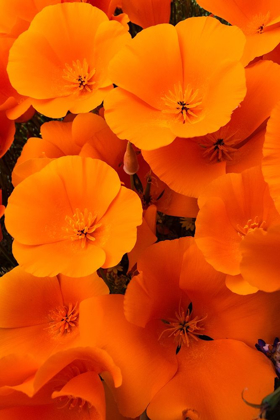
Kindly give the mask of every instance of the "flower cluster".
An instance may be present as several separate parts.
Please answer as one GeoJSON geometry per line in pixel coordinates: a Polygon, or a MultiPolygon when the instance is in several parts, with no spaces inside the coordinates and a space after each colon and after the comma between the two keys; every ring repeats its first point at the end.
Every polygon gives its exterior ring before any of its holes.
{"type": "Polygon", "coordinates": [[[4,216],[0,232],[0,261],[7,260],[9,269],[3,265],[0,283],[0,419],[7,420],[226,420],[279,419],[279,399],[280,346],[279,342],[280,272],[280,11],[278,1],[242,0],[184,0],[156,0],[0,0],[0,188],[0,217],[4,216]]]}

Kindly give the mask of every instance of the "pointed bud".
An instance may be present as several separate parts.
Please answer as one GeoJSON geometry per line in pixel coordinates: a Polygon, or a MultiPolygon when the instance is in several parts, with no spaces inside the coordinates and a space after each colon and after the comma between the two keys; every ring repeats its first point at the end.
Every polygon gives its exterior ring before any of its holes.
{"type": "Polygon", "coordinates": [[[139,170],[139,166],[137,156],[135,151],[131,143],[128,140],[126,151],[124,155],[124,161],[123,159],[124,164],[123,168],[125,172],[129,175],[134,175],[139,170]]]}

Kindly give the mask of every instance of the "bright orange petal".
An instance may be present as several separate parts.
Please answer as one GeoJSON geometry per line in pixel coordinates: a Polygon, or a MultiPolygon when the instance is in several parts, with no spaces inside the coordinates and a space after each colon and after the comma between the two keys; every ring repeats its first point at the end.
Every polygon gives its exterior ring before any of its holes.
{"type": "Polygon", "coordinates": [[[71,396],[71,398],[80,398],[86,402],[86,406],[88,402],[88,408],[90,412],[90,418],[93,418],[95,420],[104,420],[106,417],[105,396],[103,387],[101,379],[97,373],[92,371],[88,371],[77,376],[69,380],[64,387],[60,390],[53,393],[51,397],[55,399],[58,398],[71,396]]]}
{"type": "Polygon", "coordinates": [[[193,197],[198,197],[206,185],[219,176],[225,174],[226,162],[222,162],[215,164],[210,164],[203,155],[204,149],[198,143],[197,139],[187,139],[178,138],[171,144],[153,151],[143,151],[143,155],[145,159],[150,165],[153,171],[169,186],[178,193],[193,197]]]}
{"type": "Polygon", "coordinates": [[[74,303],[83,301],[83,300],[88,298],[94,296],[104,295],[109,293],[109,289],[102,279],[96,274],[98,273],[94,273],[86,277],[81,277],[77,280],[76,278],[72,278],[61,274],[58,276],[59,280],[64,303],[67,304],[70,302],[74,303]]]}
{"type": "Polygon", "coordinates": [[[254,348],[258,338],[262,338],[268,342],[273,342],[277,331],[280,327],[280,321],[277,316],[280,299],[280,292],[272,294],[260,292],[252,294],[251,286],[248,284],[249,290],[242,289],[243,294],[248,296],[242,296],[232,292],[225,286],[225,278],[229,277],[215,270],[208,264],[192,239],[191,244],[184,254],[180,280],[180,286],[188,296],[192,304],[194,314],[199,317],[206,317],[203,322],[204,334],[216,340],[226,338],[235,339],[241,341],[254,348]]]}
{"type": "Polygon", "coordinates": [[[247,282],[261,290],[268,292],[272,292],[276,290],[280,290],[279,272],[280,268],[279,252],[278,252],[280,245],[280,224],[272,227],[266,232],[260,229],[257,229],[248,235],[241,244],[241,252],[242,256],[241,269],[241,274],[247,282]]]}
{"type": "Polygon", "coordinates": [[[198,214],[196,224],[196,238],[198,247],[201,249],[206,259],[215,269],[228,274],[236,275],[240,273],[239,265],[241,260],[239,246],[241,239],[238,235],[235,228],[230,221],[226,206],[220,198],[212,197],[201,209],[198,214]]]}
{"type": "Polygon", "coordinates": [[[5,111],[0,111],[0,157],[2,157],[8,150],[12,144],[14,139],[15,131],[15,125],[14,121],[10,121],[7,117],[5,111]]]}
{"type": "Polygon", "coordinates": [[[161,319],[167,316],[166,314],[178,307],[178,303],[182,294],[179,288],[179,281],[184,251],[190,246],[191,242],[183,238],[178,240],[161,242],[148,248],[143,252],[137,268],[140,274],[132,279],[128,286],[124,300],[124,310],[127,320],[139,326],[144,327],[151,319],[161,319]],[[157,281],[162,277],[162,282],[157,281]],[[141,308],[145,308],[144,312],[141,308]]]}
{"type": "Polygon", "coordinates": [[[103,88],[112,85],[112,79],[109,75],[107,70],[110,62],[114,56],[130,39],[130,35],[119,22],[115,21],[111,21],[109,22],[103,22],[99,27],[95,38],[94,59],[96,71],[95,75],[98,85],[103,88]]]}
{"type": "Polygon", "coordinates": [[[82,249],[80,244],[76,241],[72,243],[72,242],[68,240],[35,246],[29,245],[23,245],[14,240],[13,251],[15,257],[21,266],[27,271],[39,277],[50,276],[55,276],[61,273],[71,277],[83,277],[91,274],[103,265],[106,258],[105,252],[101,249],[94,245],[90,245],[86,249],[82,249]],[[73,260],[77,263],[72,264],[73,260]],[[44,257],[48,255],[47,259],[44,257]]]}
{"type": "Polygon", "coordinates": [[[104,227],[105,231],[102,230],[102,226],[95,236],[96,240],[96,245],[101,247],[106,252],[106,259],[102,267],[106,268],[115,266],[121,259],[124,254],[132,249],[136,242],[137,233],[135,227],[140,225],[142,222],[142,206],[140,200],[134,192],[123,187],[121,187],[120,191],[110,207],[100,221],[100,222],[104,227]],[[114,218],[117,218],[117,223],[114,223],[114,218]]]}
{"type": "Polygon", "coordinates": [[[244,396],[249,402],[260,403],[265,396],[273,391],[273,387],[275,374],[271,362],[256,350],[251,349],[241,342],[230,340],[216,340],[218,341],[206,342],[201,341],[195,346],[179,353],[180,364],[178,372],[170,382],[159,391],[148,407],[147,413],[150,418],[165,420],[178,420],[185,417],[193,419],[210,420],[215,412],[215,420],[229,420],[254,418],[258,413],[257,409],[249,407],[242,399],[242,392],[247,389],[244,396]]]}
{"type": "Polygon", "coordinates": [[[136,146],[145,150],[151,150],[172,143],[176,136],[170,131],[166,115],[148,105],[133,95],[120,88],[116,88],[105,99],[104,103],[105,111],[105,118],[112,131],[121,139],[127,139],[132,141],[136,146]]]}
{"type": "Polygon", "coordinates": [[[196,234],[197,244],[202,251],[207,261],[213,265],[216,269],[230,275],[236,275],[240,274],[240,267],[241,257],[240,246],[247,233],[256,228],[268,229],[270,225],[280,222],[280,217],[269,194],[268,187],[264,181],[259,167],[255,167],[238,174],[227,174],[213,181],[204,191],[199,198],[199,202],[200,210],[198,214],[196,226],[197,227],[196,234]]]}
{"type": "Polygon", "coordinates": [[[149,218],[153,217],[154,221],[154,227],[156,223],[156,218],[157,208],[153,205],[148,208],[145,213],[142,224],[137,228],[137,241],[134,247],[128,254],[129,264],[128,271],[130,271],[134,266],[136,264],[142,253],[147,247],[151,245],[157,241],[157,237],[155,234],[155,228],[151,229],[145,218],[148,212],[150,213],[149,218]]]}
{"type": "Polygon", "coordinates": [[[280,151],[279,140],[280,126],[279,122],[280,108],[280,104],[279,102],[272,112],[271,117],[268,122],[267,127],[263,149],[263,155],[262,170],[265,180],[269,186],[270,193],[275,203],[276,208],[280,213],[280,171],[279,167],[280,159],[280,151]]]}
{"type": "Polygon", "coordinates": [[[168,23],[170,19],[171,7],[171,0],[122,0],[122,8],[124,12],[128,14],[129,17],[132,22],[144,28],[162,23],[168,23]]]}
{"type": "Polygon", "coordinates": [[[133,94],[147,104],[154,108],[161,109],[163,102],[164,91],[168,92],[169,89],[173,90],[175,84],[179,82],[182,83],[182,65],[177,33],[174,27],[170,25],[159,25],[141,32],[124,47],[116,56],[112,61],[110,67],[110,76],[114,83],[127,92],[133,94]]]}
{"type": "Polygon", "coordinates": [[[79,360],[86,362],[88,362],[88,371],[92,371],[96,374],[99,374],[105,371],[111,374],[116,387],[120,387],[122,380],[120,369],[115,364],[110,355],[104,350],[98,348],[88,347],[77,347],[67,350],[58,352],[49,358],[40,368],[37,372],[34,379],[34,393],[37,392],[55,376],[61,371],[72,363],[79,360]]]}
{"type": "Polygon", "coordinates": [[[1,328],[16,328],[41,324],[47,322],[47,316],[51,307],[62,305],[62,296],[57,278],[43,278],[39,279],[23,271],[20,267],[16,267],[2,277],[0,284],[1,306],[0,310],[1,328]],[[42,295],[45,298],[42,300],[42,295]]]}
{"type": "Polygon", "coordinates": [[[235,293],[242,295],[245,295],[255,293],[259,290],[255,287],[251,285],[246,281],[244,279],[241,274],[240,274],[235,276],[227,275],[226,278],[226,285],[228,289],[235,293]]]}
{"type": "Polygon", "coordinates": [[[101,345],[113,358],[115,362],[121,369],[123,380],[122,385],[114,391],[118,404],[121,413],[125,416],[134,418],[142,413],[151,399],[161,387],[170,380],[176,371],[177,365],[175,353],[168,348],[159,345],[158,338],[152,330],[145,330],[126,321],[123,312],[123,296],[112,295],[102,297],[93,299],[88,299],[81,304],[80,321],[81,335],[85,342],[101,345]],[[101,332],[100,337],[96,343],[96,329],[101,332]]]}
{"type": "Polygon", "coordinates": [[[87,59],[90,63],[93,52],[90,48],[94,43],[96,33],[100,24],[108,20],[106,16],[102,11],[87,4],[71,3],[57,5],[43,9],[33,20],[28,30],[18,37],[13,46],[10,53],[10,59],[8,71],[11,82],[20,93],[38,99],[45,99],[65,96],[67,90],[62,89],[62,85],[67,83],[62,77],[62,71],[66,63],[71,66],[73,61],[87,59]],[[48,25],[51,20],[52,26],[48,25]],[[18,74],[22,75],[18,79],[18,74]],[[45,83],[48,79],[50,83],[45,83]],[[68,47],[70,42],[71,48],[68,47]]]}
{"type": "Polygon", "coordinates": [[[231,120],[229,124],[232,133],[235,133],[236,138],[241,142],[255,132],[264,121],[270,116],[272,109],[278,101],[279,97],[277,93],[280,88],[280,69],[278,65],[269,61],[262,60],[245,68],[247,89],[247,93],[244,99],[238,108],[233,112],[231,120]],[[268,73],[271,77],[266,77],[268,73]],[[252,113],[252,108],[255,111],[252,113]]]}

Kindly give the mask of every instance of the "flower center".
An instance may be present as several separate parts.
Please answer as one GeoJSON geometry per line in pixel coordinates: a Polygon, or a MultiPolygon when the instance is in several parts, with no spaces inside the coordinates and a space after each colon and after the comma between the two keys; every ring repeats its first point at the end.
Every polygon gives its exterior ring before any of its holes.
{"type": "Polygon", "coordinates": [[[66,215],[65,220],[67,223],[67,227],[63,227],[63,229],[67,234],[66,238],[70,237],[71,241],[80,240],[82,249],[87,245],[88,241],[95,241],[95,237],[93,235],[97,228],[101,227],[101,224],[95,224],[97,216],[93,216],[92,213],[85,209],[83,214],[77,207],[75,214],[71,217],[67,216],[66,215]]]}
{"type": "Polygon", "coordinates": [[[204,149],[202,156],[207,159],[208,159],[209,163],[215,163],[225,161],[225,160],[230,161],[233,159],[232,155],[236,152],[236,148],[234,147],[238,141],[236,139],[228,138],[218,138],[214,135],[209,135],[203,139],[203,143],[199,143],[199,146],[204,149]]]}
{"type": "Polygon", "coordinates": [[[161,321],[168,326],[166,329],[161,332],[159,339],[166,335],[167,338],[174,337],[177,347],[176,354],[179,351],[182,345],[190,346],[190,341],[193,340],[198,341],[199,337],[204,329],[201,323],[203,321],[207,318],[207,315],[203,317],[193,316],[192,311],[192,305],[190,304],[186,312],[179,304],[179,310],[175,314],[175,318],[164,320],[163,318],[161,321]]]}
{"type": "Polygon", "coordinates": [[[243,228],[241,225],[237,224],[237,232],[239,236],[243,239],[246,235],[254,230],[254,229],[259,228],[265,230],[266,224],[266,222],[264,221],[260,222],[258,216],[257,216],[253,219],[249,219],[243,228]]]}
{"type": "Polygon", "coordinates": [[[189,84],[183,93],[182,85],[178,86],[174,86],[174,91],[169,90],[168,94],[162,98],[166,107],[166,108],[161,111],[165,113],[175,114],[177,119],[184,124],[187,122],[191,124],[197,122],[201,119],[201,113],[202,109],[200,105],[202,104],[202,100],[197,89],[193,90],[189,84]]]}
{"type": "Polygon", "coordinates": [[[79,397],[71,396],[73,395],[69,395],[67,396],[61,397],[60,396],[59,401],[63,403],[63,405],[58,407],[60,409],[65,409],[67,406],[69,410],[78,409],[79,413],[82,409],[86,408],[88,409],[92,408],[92,404],[85,400],[79,397]]]}
{"type": "Polygon", "coordinates": [[[57,335],[61,336],[67,333],[72,332],[73,328],[77,326],[78,324],[79,313],[78,308],[78,302],[74,306],[71,302],[68,306],[66,305],[62,306],[50,311],[48,316],[49,320],[49,329],[53,335],[57,335]]]}
{"type": "Polygon", "coordinates": [[[198,420],[200,419],[200,415],[199,414],[196,410],[192,409],[187,409],[182,412],[182,420],[198,420]]]}
{"type": "Polygon", "coordinates": [[[72,66],[66,63],[63,72],[64,74],[62,75],[63,79],[70,83],[64,86],[73,89],[74,93],[78,94],[85,91],[90,92],[92,91],[92,87],[95,83],[93,77],[95,73],[95,69],[89,70],[89,66],[85,58],[82,63],[78,60],[72,62],[72,66]]]}
{"type": "MultiPolygon", "coordinates": [[[[77,360],[72,363],[64,368],[52,381],[55,386],[55,390],[59,391],[72,379],[87,372],[93,370],[87,362],[79,360],[77,360]]],[[[92,404],[83,398],[79,397],[69,394],[69,395],[60,396],[56,398],[58,404],[57,405],[57,409],[65,409],[67,406],[70,411],[74,409],[79,412],[85,409],[90,409],[92,406],[92,404]]]]}
{"type": "Polygon", "coordinates": [[[264,14],[260,13],[252,17],[252,18],[248,24],[244,31],[247,35],[252,35],[257,34],[255,33],[262,34],[263,33],[265,28],[269,22],[270,18],[270,12],[266,13],[268,14],[264,14]]]}

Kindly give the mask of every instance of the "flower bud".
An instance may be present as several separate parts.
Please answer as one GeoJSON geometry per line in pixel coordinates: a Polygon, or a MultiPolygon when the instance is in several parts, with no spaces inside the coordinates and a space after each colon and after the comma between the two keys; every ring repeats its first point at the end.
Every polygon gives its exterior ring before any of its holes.
{"type": "Polygon", "coordinates": [[[124,164],[123,168],[125,172],[129,175],[134,175],[139,169],[139,165],[136,153],[131,143],[128,140],[126,151],[124,155],[124,161],[123,159],[124,164]]]}

